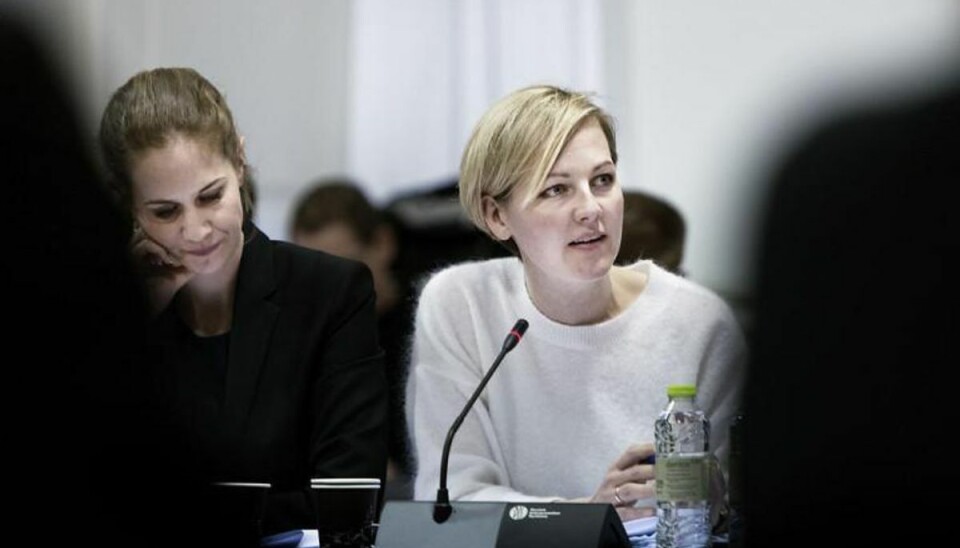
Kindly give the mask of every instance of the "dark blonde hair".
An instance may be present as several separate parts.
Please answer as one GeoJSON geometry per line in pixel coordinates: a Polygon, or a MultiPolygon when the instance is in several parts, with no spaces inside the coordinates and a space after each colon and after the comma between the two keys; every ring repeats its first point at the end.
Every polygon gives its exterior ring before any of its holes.
{"type": "MultiPolygon", "coordinates": [[[[460,171],[459,190],[461,204],[474,224],[496,240],[486,224],[483,211],[483,196],[489,196],[498,201],[507,200],[518,188],[529,197],[536,193],[565,146],[580,127],[589,119],[596,119],[606,137],[613,162],[618,160],[613,120],[605,111],[596,105],[584,94],[553,86],[532,86],[513,92],[496,103],[479,120],[462,156],[460,171]]],[[[512,240],[504,243],[514,254],[519,254],[512,240]]]]}
{"type": "Polygon", "coordinates": [[[244,178],[240,190],[245,217],[251,215],[252,199],[250,185],[245,184],[249,177],[241,141],[230,110],[223,96],[208,80],[191,68],[158,68],[137,73],[114,92],[102,116],[100,128],[100,146],[109,175],[110,187],[127,213],[132,209],[131,160],[135,154],[151,149],[163,147],[173,135],[179,134],[206,142],[213,151],[221,153],[244,178]]]}

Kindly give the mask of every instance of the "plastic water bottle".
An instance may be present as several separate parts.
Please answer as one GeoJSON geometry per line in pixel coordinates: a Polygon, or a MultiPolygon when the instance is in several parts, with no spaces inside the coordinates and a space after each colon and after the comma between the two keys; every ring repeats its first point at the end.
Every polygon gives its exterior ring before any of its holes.
{"type": "Polygon", "coordinates": [[[671,385],[666,389],[669,401],[657,418],[655,424],[656,461],[655,467],[657,508],[657,547],[662,548],[697,548],[710,546],[711,530],[709,501],[710,471],[709,438],[709,421],[695,403],[696,387],[692,385],[671,385]]]}

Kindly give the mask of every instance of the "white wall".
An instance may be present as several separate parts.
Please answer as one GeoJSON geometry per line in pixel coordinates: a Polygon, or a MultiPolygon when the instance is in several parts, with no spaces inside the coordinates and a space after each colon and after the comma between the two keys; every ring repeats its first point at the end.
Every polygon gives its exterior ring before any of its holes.
{"type": "Polygon", "coordinates": [[[842,104],[892,96],[900,90],[926,85],[942,71],[947,59],[957,60],[960,17],[956,0],[909,2],[898,0],[806,0],[800,1],[736,0],[641,2],[627,0],[615,3],[620,49],[612,45],[617,67],[623,72],[614,89],[621,103],[622,170],[627,186],[636,186],[668,198],[680,208],[689,223],[685,267],[691,277],[731,297],[746,293],[750,287],[750,264],[767,171],[783,143],[842,104]]]}
{"type": "Polygon", "coordinates": [[[407,188],[456,178],[463,149],[477,120],[494,101],[519,87],[546,82],[582,90],[604,91],[600,26],[600,4],[594,0],[355,0],[353,6],[352,89],[348,154],[350,171],[358,180],[371,186],[371,198],[382,202],[407,188]]]}

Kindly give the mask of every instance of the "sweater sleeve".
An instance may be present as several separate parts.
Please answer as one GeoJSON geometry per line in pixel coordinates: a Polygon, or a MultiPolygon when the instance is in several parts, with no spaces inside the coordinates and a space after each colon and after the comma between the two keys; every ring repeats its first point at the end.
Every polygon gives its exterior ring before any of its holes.
{"type": "MultiPolygon", "coordinates": [[[[479,320],[481,306],[461,285],[470,282],[445,270],[432,278],[422,292],[416,316],[411,375],[407,387],[407,413],[417,457],[417,471],[413,497],[422,500],[434,500],[438,489],[443,446],[448,430],[479,383],[490,364],[481,349],[491,346],[490,353],[500,349],[486,343],[490,335],[477,332],[485,328],[479,320]]],[[[498,436],[489,414],[485,398],[481,396],[467,415],[452,444],[448,467],[448,489],[452,500],[515,501],[554,501],[558,497],[537,497],[520,493],[511,487],[498,436]]]]}
{"type": "Polygon", "coordinates": [[[711,326],[698,375],[698,403],[709,417],[711,429],[710,442],[711,450],[720,462],[722,471],[726,474],[729,454],[729,426],[740,405],[747,357],[747,348],[744,336],[731,310],[719,297],[713,297],[712,302],[715,319],[711,326]]]}

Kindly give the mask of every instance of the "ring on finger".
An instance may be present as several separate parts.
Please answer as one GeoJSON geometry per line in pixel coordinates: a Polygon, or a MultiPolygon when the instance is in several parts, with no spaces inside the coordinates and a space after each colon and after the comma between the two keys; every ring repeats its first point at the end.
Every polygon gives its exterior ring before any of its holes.
{"type": "Polygon", "coordinates": [[[626,503],[625,502],[621,497],[619,493],[620,486],[619,485],[615,487],[614,492],[614,498],[617,505],[623,505],[626,503]]]}

